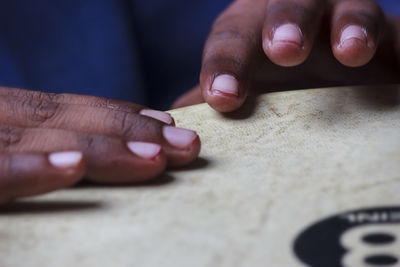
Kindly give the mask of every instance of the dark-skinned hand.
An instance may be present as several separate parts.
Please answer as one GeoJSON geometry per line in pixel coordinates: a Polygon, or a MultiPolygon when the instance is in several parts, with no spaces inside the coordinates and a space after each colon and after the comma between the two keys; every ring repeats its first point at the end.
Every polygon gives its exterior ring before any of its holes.
{"type": "Polygon", "coordinates": [[[19,197],[35,195],[70,186],[84,178],[101,183],[129,183],[147,180],[160,175],[167,166],[182,166],[194,160],[198,155],[200,148],[200,141],[198,135],[192,131],[175,127],[172,117],[166,113],[145,108],[135,104],[95,97],[65,94],[57,95],[10,88],[0,88],[0,204],[19,197]]]}
{"type": "Polygon", "coordinates": [[[400,23],[398,18],[385,15],[378,4],[371,0],[235,0],[216,20],[204,48],[199,86],[185,94],[175,102],[174,108],[204,102],[220,112],[229,112],[238,109],[244,102],[249,93],[254,93],[255,88],[259,92],[343,85],[362,85],[400,82],[399,60],[400,56],[400,23]]]}

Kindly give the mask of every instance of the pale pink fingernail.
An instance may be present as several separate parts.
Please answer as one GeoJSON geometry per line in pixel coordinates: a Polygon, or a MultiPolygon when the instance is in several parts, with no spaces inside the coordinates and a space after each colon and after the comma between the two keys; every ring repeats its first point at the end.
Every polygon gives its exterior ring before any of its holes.
{"type": "Polygon", "coordinates": [[[346,45],[346,42],[353,40],[357,40],[367,44],[367,34],[366,29],[361,27],[357,25],[351,25],[349,26],[348,26],[342,31],[340,41],[340,46],[342,46],[346,45]]]}
{"type": "Polygon", "coordinates": [[[161,146],[157,144],[145,142],[128,142],[127,145],[130,150],[136,155],[142,158],[147,159],[153,159],[159,155],[161,151],[161,146]]]}
{"type": "Polygon", "coordinates": [[[168,142],[171,145],[175,147],[183,149],[189,147],[194,141],[197,136],[196,132],[189,130],[186,129],[169,126],[165,126],[163,129],[163,134],[165,138],[168,142]]]}
{"type": "Polygon", "coordinates": [[[272,46],[273,45],[281,43],[289,43],[294,44],[300,47],[304,46],[303,45],[303,35],[300,29],[297,25],[293,24],[284,24],[275,29],[275,30],[273,34],[272,46]]]}
{"type": "Polygon", "coordinates": [[[239,91],[238,88],[238,82],[234,76],[226,74],[221,74],[223,75],[218,75],[214,80],[211,89],[212,93],[217,94],[225,94],[237,96],[239,91]]]}
{"type": "Polygon", "coordinates": [[[60,168],[76,167],[81,161],[83,157],[82,153],[78,151],[67,151],[63,152],[57,152],[49,154],[48,158],[50,163],[54,166],[60,168]]]}
{"type": "Polygon", "coordinates": [[[140,111],[140,113],[141,115],[153,118],[163,122],[167,124],[171,124],[173,121],[172,116],[167,113],[160,111],[148,109],[144,109],[140,111]]]}

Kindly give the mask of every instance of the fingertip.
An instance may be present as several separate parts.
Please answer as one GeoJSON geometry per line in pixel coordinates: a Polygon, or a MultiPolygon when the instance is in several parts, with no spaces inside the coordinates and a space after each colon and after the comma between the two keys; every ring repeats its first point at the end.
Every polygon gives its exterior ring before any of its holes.
{"type": "Polygon", "coordinates": [[[201,145],[200,139],[198,134],[194,131],[187,129],[168,126],[163,127],[163,135],[168,145],[164,147],[168,156],[168,166],[182,166],[187,164],[191,162],[196,159],[200,151],[201,145]]]}
{"type": "Polygon", "coordinates": [[[231,97],[237,97],[239,94],[239,84],[237,80],[233,75],[227,74],[222,74],[215,77],[213,82],[211,86],[211,93],[215,95],[223,95],[231,97]]]}
{"type": "Polygon", "coordinates": [[[360,67],[367,64],[374,56],[381,39],[386,31],[386,22],[384,13],[376,1],[370,0],[359,1],[355,0],[339,1],[335,6],[332,13],[331,30],[331,41],[333,54],[339,62],[348,67],[360,67]]]}
{"type": "Polygon", "coordinates": [[[58,152],[50,153],[48,157],[50,164],[57,168],[59,168],[64,169],[77,167],[82,161],[83,160],[83,156],[82,152],[76,151],[66,151],[62,152],[58,152]]]}
{"type": "Polygon", "coordinates": [[[334,42],[333,47],[333,52],[338,61],[344,65],[350,67],[358,67],[362,66],[366,64],[373,58],[376,48],[376,43],[368,34],[366,28],[358,25],[346,25],[340,32],[340,36],[334,38],[339,41],[334,42]]]}
{"type": "Polygon", "coordinates": [[[161,154],[162,150],[161,146],[158,144],[151,143],[145,142],[128,142],[127,145],[130,151],[139,157],[146,160],[153,160],[157,158],[161,154]]]}
{"type": "Polygon", "coordinates": [[[156,110],[148,109],[143,109],[138,113],[141,115],[155,119],[160,121],[166,124],[173,125],[175,124],[174,120],[170,114],[165,112],[156,110]]]}
{"type": "Polygon", "coordinates": [[[203,90],[203,96],[207,103],[214,109],[220,112],[230,112],[235,110],[239,108],[243,103],[245,99],[245,90],[241,89],[239,82],[235,76],[231,74],[220,74],[215,77],[211,84],[210,89],[203,90]]]}
{"type": "Polygon", "coordinates": [[[220,96],[212,95],[213,96],[209,96],[205,97],[206,101],[209,105],[212,108],[217,111],[222,113],[226,113],[234,111],[241,107],[244,101],[244,100],[236,98],[232,98],[221,95],[220,96]]]}
{"type": "Polygon", "coordinates": [[[287,67],[295,66],[300,64],[304,62],[308,55],[308,50],[306,49],[304,37],[303,33],[299,26],[291,23],[287,23],[279,26],[271,31],[273,33],[265,33],[263,40],[263,49],[265,53],[272,62],[280,66],[287,67]]]}
{"type": "Polygon", "coordinates": [[[191,144],[184,149],[169,151],[170,156],[168,160],[168,165],[174,167],[178,167],[186,165],[194,161],[198,156],[200,152],[201,148],[201,143],[200,138],[197,133],[196,134],[191,143],[191,144]]]}
{"type": "Polygon", "coordinates": [[[78,151],[63,151],[61,152],[55,152],[48,154],[48,161],[55,170],[54,170],[57,174],[58,179],[62,179],[72,184],[81,179],[85,173],[87,165],[82,152],[78,151]]]}
{"type": "Polygon", "coordinates": [[[167,163],[167,159],[162,147],[157,143],[138,141],[126,141],[124,146],[118,146],[124,144],[119,142],[109,144],[113,147],[108,148],[108,153],[106,157],[96,155],[96,153],[92,154],[88,157],[89,167],[87,175],[87,178],[95,182],[110,184],[129,184],[139,182],[147,181],[157,177],[165,170],[167,163]]]}
{"type": "Polygon", "coordinates": [[[126,183],[135,182],[141,182],[145,181],[150,180],[157,177],[162,174],[165,169],[167,165],[167,158],[161,145],[154,143],[144,142],[140,142],[136,141],[134,142],[129,141],[131,142],[127,142],[127,147],[130,152],[135,156],[134,160],[130,159],[130,164],[134,171],[134,175],[130,177],[128,172],[124,171],[122,176],[120,174],[118,179],[112,182],[128,182],[126,183]]]}

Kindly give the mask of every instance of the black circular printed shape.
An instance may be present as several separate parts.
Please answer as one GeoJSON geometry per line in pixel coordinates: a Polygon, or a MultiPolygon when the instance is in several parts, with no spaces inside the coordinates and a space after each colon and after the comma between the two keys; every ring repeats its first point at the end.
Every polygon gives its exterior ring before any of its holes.
{"type": "Polygon", "coordinates": [[[376,266],[385,266],[392,265],[398,263],[399,259],[396,258],[396,257],[389,255],[373,255],[375,256],[370,256],[365,259],[365,263],[370,264],[376,266]]]}
{"type": "Polygon", "coordinates": [[[354,210],[334,215],[316,222],[303,230],[296,238],[293,245],[293,249],[297,257],[305,264],[310,267],[340,267],[345,265],[344,260],[361,255],[357,253],[366,253],[362,258],[365,263],[371,266],[383,266],[388,267],[400,262],[400,255],[393,255],[392,250],[385,251],[385,248],[395,245],[395,242],[400,242],[400,207],[377,207],[373,208],[354,210]],[[361,230],[369,226],[375,226],[367,231],[364,235],[361,230]],[[351,240],[359,235],[358,240],[351,240]],[[376,229],[376,232],[370,232],[371,229],[376,229]]]}
{"type": "Polygon", "coordinates": [[[374,234],[369,234],[363,237],[363,241],[366,243],[374,245],[382,245],[389,244],[395,242],[396,238],[396,237],[391,234],[387,233],[376,233],[374,234]]]}

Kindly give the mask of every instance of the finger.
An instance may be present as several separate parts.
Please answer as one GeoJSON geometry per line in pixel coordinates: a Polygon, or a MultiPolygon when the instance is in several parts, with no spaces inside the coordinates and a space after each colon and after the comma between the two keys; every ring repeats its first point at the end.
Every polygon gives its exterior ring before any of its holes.
{"type": "Polygon", "coordinates": [[[125,101],[111,99],[92,96],[69,94],[60,94],[48,93],[37,91],[32,91],[21,89],[4,87],[0,87],[0,96],[9,96],[18,98],[29,99],[33,99],[40,100],[57,103],[66,104],[81,105],[99,108],[112,109],[112,110],[128,112],[138,113],[142,115],[150,117],[161,121],[167,124],[174,125],[176,124],[170,114],[161,111],[153,110],[137,104],[125,101]]]}
{"type": "Polygon", "coordinates": [[[333,53],[337,60],[346,66],[353,67],[357,67],[365,65],[373,58],[379,43],[380,39],[385,27],[384,16],[382,11],[378,4],[371,0],[349,0],[345,1],[340,1],[336,4],[333,12],[331,36],[332,48],[333,53]]]}
{"type": "Polygon", "coordinates": [[[300,64],[306,60],[312,48],[315,37],[318,32],[321,17],[323,13],[325,0],[271,0],[268,4],[263,30],[263,47],[264,51],[270,60],[276,64],[282,66],[295,66],[300,64]]]}
{"type": "Polygon", "coordinates": [[[85,176],[95,181],[104,182],[134,182],[146,180],[157,177],[165,170],[167,160],[159,144],[143,142],[134,142],[109,136],[80,133],[70,131],[54,129],[22,128],[4,126],[0,126],[0,150],[13,153],[20,152],[48,152],[68,150],[77,150],[82,151],[87,163],[87,171],[85,176]]]}
{"type": "Polygon", "coordinates": [[[81,152],[73,151],[66,151],[48,154],[42,153],[0,153],[0,204],[19,197],[23,197],[41,194],[73,185],[80,180],[85,172],[86,164],[81,152]]]}
{"type": "Polygon", "coordinates": [[[262,57],[261,42],[261,32],[266,1],[237,0],[233,3],[215,22],[204,49],[200,81],[201,90],[204,100],[213,108],[221,112],[229,112],[234,110],[242,105],[246,97],[248,88],[248,76],[257,59],[262,57]]]}
{"type": "Polygon", "coordinates": [[[192,105],[204,103],[204,100],[202,96],[200,86],[196,86],[196,87],[187,92],[178,98],[173,104],[171,108],[174,109],[192,105]]]}
{"type": "Polygon", "coordinates": [[[130,141],[139,141],[153,143],[162,145],[163,149],[167,156],[169,164],[175,166],[187,164],[196,158],[200,150],[200,141],[198,135],[193,131],[168,126],[163,122],[138,114],[129,112],[84,106],[85,105],[69,105],[52,102],[41,99],[29,98],[23,99],[7,96],[0,98],[0,119],[0,123],[17,127],[61,129],[92,134],[109,135],[123,138],[130,141]]]}

